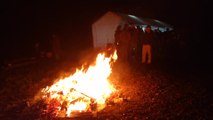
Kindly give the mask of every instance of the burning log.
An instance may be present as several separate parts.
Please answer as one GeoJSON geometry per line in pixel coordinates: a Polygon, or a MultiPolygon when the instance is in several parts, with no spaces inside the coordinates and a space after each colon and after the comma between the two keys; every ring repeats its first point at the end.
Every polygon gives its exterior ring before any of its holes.
{"type": "Polygon", "coordinates": [[[79,91],[74,88],[70,88],[73,90],[74,90],[79,93],[86,97],[90,98],[91,99],[95,99],[91,97],[82,92],[79,91]]]}
{"type": "MultiPolygon", "coordinates": [[[[96,111],[97,109],[97,101],[93,98],[83,93],[76,90],[78,92],[86,97],[90,98],[90,105],[91,111],[96,111]]],[[[76,101],[75,99],[75,102],[79,101],[78,100],[76,101]]],[[[74,101],[73,101],[73,102],[74,102],[74,101]]]]}

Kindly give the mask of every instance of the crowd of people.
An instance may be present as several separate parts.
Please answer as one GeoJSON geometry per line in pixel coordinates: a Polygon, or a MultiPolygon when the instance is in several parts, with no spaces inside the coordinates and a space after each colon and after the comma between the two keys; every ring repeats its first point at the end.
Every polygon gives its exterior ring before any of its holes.
{"type": "Polygon", "coordinates": [[[122,27],[120,24],[117,28],[114,35],[115,39],[115,45],[118,52],[119,60],[119,61],[133,63],[151,64],[154,60],[155,63],[157,59],[167,58],[165,57],[168,56],[172,56],[168,54],[172,54],[169,52],[174,52],[173,48],[174,50],[179,44],[181,47],[181,41],[179,41],[178,35],[173,31],[169,31],[161,32],[158,28],[154,31],[152,30],[150,25],[147,25],[144,30],[139,26],[138,26],[126,24],[122,27]]]}
{"type": "MultiPolygon", "coordinates": [[[[118,59],[118,61],[131,63],[132,64],[150,64],[157,61],[161,59],[166,59],[170,57],[184,49],[182,49],[185,45],[185,43],[180,40],[180,36],[176,33],[174,31],[170,31],[168,30],[164,32],[162,32],[158,29],[154,30],[153,32],[152,27],[153,26],[147,25],[143,28],[141,27],[143,26],[139,26],[132,24],[124,24],[123,26],[119,25],[116,30],[114,36],[115,40],[115,44],[107,44],[107,50],[112,52],[111,48],[114,47],[117,49],[118,59]]],[[[34,46],[35,50],[35,54],[37,58],[53,58],[57,60],[61,59],[62,55],[60,40],[58,36],[53,34],[46,44],[44,43],[36,42],[34,46]]]]}
{"type": "Polygon", "coordinates": [[[120,26],[117,27],[115,34],[115,44],[118,52],[119,60],[123,62],[129,62],[133,63],[141,61],[142,63],[146,63],[150,64],[151,62],[151,45],[150,45],[152,40],[150,39],[153,39],[151,33],[152,35],[150,26],[147,27],[147,29],[150,29],[146,32],[142,32],[144,31],[139,27],[141,26],[134,27],[136,26],[132,25],[125,24],[123,28],[120,26]],[[142,39],[143,38],[145,39],[142,39]]]}

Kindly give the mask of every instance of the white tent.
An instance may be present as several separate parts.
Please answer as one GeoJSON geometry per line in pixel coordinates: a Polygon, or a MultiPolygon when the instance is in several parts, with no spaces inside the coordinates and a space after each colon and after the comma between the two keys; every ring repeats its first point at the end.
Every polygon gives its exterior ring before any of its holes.
{"type": "Polygon", "coordinates": [[[128,15],[124,14],[116,13],[109,11],[100,18],[95,22],[92,25],[93,44],[93,47],[96,48],[105,48],[108,43],[114,43],[114,35],[117,28],[117,26],[121,25],[122,26],[125,24],[129,24],[137,26],[139,26],[143,29],[146,25],[151,25],[152,29],[158,29],[163,32],[167,30],[172,30],[172,27],[169,25],[165,23],[158,20],[152,19],[139,18],[139,17],[132,15],[128,15]]]}

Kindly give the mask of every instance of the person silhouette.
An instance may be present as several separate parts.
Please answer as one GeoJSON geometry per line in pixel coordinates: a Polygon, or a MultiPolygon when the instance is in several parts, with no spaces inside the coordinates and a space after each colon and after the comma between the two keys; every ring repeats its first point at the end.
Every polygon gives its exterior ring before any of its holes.
{"type": "Polygon", "coordinates": [[[152,62],[152,48],[151,44],[153,41],[153,35],[151,30],[151,26],[150,25],[147,25],[146,29],[145,27],[145,31],[142,37],[142,63],[149,64],[152,62]]]}

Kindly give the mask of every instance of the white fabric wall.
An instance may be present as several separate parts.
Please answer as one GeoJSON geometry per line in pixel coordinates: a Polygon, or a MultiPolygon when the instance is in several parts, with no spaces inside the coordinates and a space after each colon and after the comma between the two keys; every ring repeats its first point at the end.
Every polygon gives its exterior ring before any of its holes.
{"type": "Polygon", "coordinates": [[[121,22],[122,21],[121,17],[111,12],[108,12],[99,19],[92,25],[93,41],[93,47],[96,48],[102,48],[106,47],[107,43],[114,43],[114,37],[115,31],[117,27],[121,22]]]}

